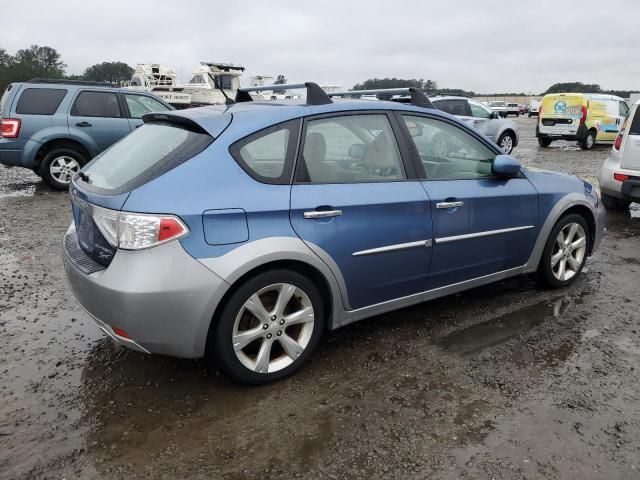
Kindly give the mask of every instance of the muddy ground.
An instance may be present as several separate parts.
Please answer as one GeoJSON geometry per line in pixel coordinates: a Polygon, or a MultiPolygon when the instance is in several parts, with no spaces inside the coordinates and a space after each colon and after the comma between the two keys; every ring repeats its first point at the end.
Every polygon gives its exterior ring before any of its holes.
{"type": "MultiPolygon", "coordinates": [[[[540,291],[528,277],[516,278],[365,321],[328,334],[320,348],[303,370],[288,380],[260,388],[241,387],[220,376],[209,377],[200,362],[145,355],[123,349],[102,337],[67,289],[60,258],[60,240],[70,221],[68,194],[52,192],[28,171],[0,169],[0,479],[80,478],[313,479],[369,478],[504,479],[640,479],[640,288],[640,210],[607,216],[608,234],[599,253],[590,259],[584,273],[570,289],[540,291]]],[[[586,153],[565,142],[540,150],[533,136],[534,119],[520,117],[521,144],[514,153],[524,164],[569,172],[594,182],[610,147],[600,147],[586,153]]]]}

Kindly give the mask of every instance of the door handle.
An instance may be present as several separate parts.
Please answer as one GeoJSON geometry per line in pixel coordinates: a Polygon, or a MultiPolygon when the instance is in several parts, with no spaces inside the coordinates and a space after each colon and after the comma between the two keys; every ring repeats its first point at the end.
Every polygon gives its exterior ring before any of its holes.
{"type": "Polygon", "coordinates": [[[306,219],[312,219],[325,218],[341,216],[342,214],[342,210],[317,210],[311,211],[304,212],[303,217],[306,219]]]}
{"type": "Polygon", "coordinates": [[[474,120],[474,123],[481,123],[481,120],[474,120]]]}
{"type": "Polygon", "coordinates": [[[436,204],[436,208],[439,209],[448,209],[461,207],[465,204],[464,203],[463,201],[452,201],[448,202],[440,202],[436,204]]]}
{"type": "Polygon", "coordinates": [[[78,127],[90,127],[93,125],[90,123],[85,121],[74,124],[78,127]]]}

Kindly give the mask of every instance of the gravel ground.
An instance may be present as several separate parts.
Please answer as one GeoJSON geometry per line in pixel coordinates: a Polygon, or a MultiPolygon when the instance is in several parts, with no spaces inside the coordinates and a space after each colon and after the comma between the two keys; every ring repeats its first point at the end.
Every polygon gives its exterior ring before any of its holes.
{"type": "MultiPolygon", "coordinates": [[[[381,316],[329,333],[309,364],[293,378],[258,389],[235,385],[222,376],[208,377],[201,363],[131,352],[102,337],[67,289],[60,257],[60,240],[70,221],[68,194],[52,192],[28,171],[0,169],[0,467],[0,478],[15,479],[75,478],[312,479],[426,478],[445,479],[640,479],[640,303],[637,280],[640,273],[640,210],[607,215],[608,234],[599,252],[588,261],[585,271],[571,289],[542,291],[524,276],[381,316]]],[[[573,173],[594,183],[609,146],[583,152],[565,141],[540,150],[533,135],[535,119],[518,118],[522,139],[514,154],[528,165],[573,173]]]]}

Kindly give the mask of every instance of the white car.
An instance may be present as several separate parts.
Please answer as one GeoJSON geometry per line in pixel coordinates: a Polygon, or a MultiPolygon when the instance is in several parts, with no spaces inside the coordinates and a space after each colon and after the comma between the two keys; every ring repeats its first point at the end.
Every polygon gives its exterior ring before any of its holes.
{"type": "Polygon", "coordinates": [[[602,202],[606,209],[613,210],[626,210],[632,202],[640,202],[640,117],[638,113],[640,100],[632,106],[631,111],[624,121],[618,135],[615,140],[611,153],[602,166],[599,180],[602,202]]]}
{"type": "Polygon", "coordinates": [[[500,116],[506,118],[508,114],[507,110],[507,106],[505,102],[503,101],[493,101],[489,102],[489,108],[500,116]]]}
{"type": "Polygon", "coordinates": [[[537,116],[539,113],[540,106],[540,102],[534,100],[529,104],[528,113],[528,117],[537,116]]]}

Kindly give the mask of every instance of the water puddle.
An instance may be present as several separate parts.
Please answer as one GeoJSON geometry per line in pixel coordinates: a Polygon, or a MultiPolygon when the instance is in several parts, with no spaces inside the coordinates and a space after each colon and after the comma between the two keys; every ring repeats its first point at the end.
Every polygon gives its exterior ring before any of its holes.
{"type": "Polygon", "coordinates": [[[456,331],[436,341],[436,344],[453,353],[465,354],[474,352],[484,348],[500,344],[516,336],[521,335],[550,318],[563,316],[574,303],[574,299],[562,297],[550,302],[546,301],[505,314],[483,323],[474,325],[464,329],[456,331]]]}

